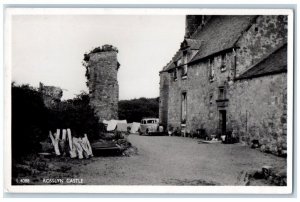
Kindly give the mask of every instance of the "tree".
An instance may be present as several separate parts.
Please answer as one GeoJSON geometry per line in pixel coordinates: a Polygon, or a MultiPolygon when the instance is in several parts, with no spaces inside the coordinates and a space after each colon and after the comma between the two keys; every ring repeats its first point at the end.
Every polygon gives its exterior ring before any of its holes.
{"type": "Polygon", "coordinates": [[[47,131],[48,129],[47,122],[49,115],[48,111],[43,102],[42,97],[38,90],[28,85],[17,86],[12,82],[12,145],[12,153],[13,157],[17,157],[37,150],[39,146],[39,142],[43,139],[48,135],[47,131]]]}
{"type": "Polygon", "coordinates": [[[142,118],[150,117],[153,118],[158,118],[159,104],[159,98],[145,98],[141,97],[143,98],[128,100],[123,100],[119,101],[119,105],[118,106],[119,110],[118,112],[120,121],[121,120],[126,119],[128,123],[129,122],[140,122],[142,118]]]}

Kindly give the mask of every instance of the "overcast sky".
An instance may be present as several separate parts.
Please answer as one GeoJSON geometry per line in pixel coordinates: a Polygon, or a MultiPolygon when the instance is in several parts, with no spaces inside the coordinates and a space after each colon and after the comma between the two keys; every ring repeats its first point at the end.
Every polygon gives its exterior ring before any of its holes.
{"type": "Polygon", "coordinates": [[[85,69],[82,65],[83,54],[95,47],[110,43],[119,49],[118,60],[121,65],[118,74],[120,100],[144,97],[155,97],[159,96],[159,71],[168,63],[179,47],[184,35],[184,30],[185,16],[89,16],[79,15],[69,16],[57,16],[53,15],[43,16],[41,15],[37,16],[13,16],[12,21],[12,80],[19,84],[27,83],[38,88],[39,81],[47,85],[51,85],[58,86],[64,89],[64,94],[63,99],[71,98],[83,91],[87,91],[85,73],[85,69]]]}

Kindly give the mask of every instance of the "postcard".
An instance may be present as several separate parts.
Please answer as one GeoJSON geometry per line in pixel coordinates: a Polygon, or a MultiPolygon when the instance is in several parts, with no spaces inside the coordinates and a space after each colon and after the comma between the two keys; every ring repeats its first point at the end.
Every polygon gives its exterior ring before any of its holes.
{"type": "Polygon", "coordinates": [[[67,8],[5,8],[5,15],[5,146],[5,192],[18,193],[211,193],[288,194],[292,192],[293,140],[293,11],[286,9],[184,9],[67,8]]]}

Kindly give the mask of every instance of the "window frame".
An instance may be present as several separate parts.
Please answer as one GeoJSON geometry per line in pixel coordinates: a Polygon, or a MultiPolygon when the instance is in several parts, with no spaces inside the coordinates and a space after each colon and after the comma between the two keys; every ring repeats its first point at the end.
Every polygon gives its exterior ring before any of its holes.
{"type": "Polygon", "coordinates": [[[221,72],[225,72],[227,69],[226,63],[227,53],[223,54],[221,56],[221,63],[220,70],[221,72]]]}
{"type": "Polygon", "coordinates": [[[214,58],[212,59],[208,59],[208,63],[209,73],[209,81],[212,82],[215,80],[215,74],[213,66],[213,62],[214,58]]]}
{"type": "Polygon", "coordinates": [[[224,86],[219,86],[218,89],[218,100],[226,100],[226,87],[224,86]]]}
{"type": "Polygon", "coordinates": [[[177,68],[174,68],[173,73],[173,81],[177,81],[178,75],[177,76],[178,72],[177,74],[177,68]]]}
{"type": "Polygon", "coordinates": [[[187,120],[187,113],[188,115],[187,110],[187,91],[182,91],[181,94],[181,124],[186,124],[187,120]]]}
{"type": "Polygon", "coordinates": [[[187,50],[183,51],[182,64],[181,77],[182,79],[186,79],[187,77],[187,73],[188,71],[187,67],[188,69],[187,64],[187,51],[185,51],[187,50]]]}
{"type": "Polygon", "coordinates": [[[213,93],[210,93],[209,96],[209,104],[212,105],[213,103],[213,96],[214,98],[213,93]]]}

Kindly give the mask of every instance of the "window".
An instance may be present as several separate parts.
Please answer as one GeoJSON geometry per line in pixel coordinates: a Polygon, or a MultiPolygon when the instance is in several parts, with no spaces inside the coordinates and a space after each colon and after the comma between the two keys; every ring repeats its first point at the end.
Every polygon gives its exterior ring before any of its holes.
{"type": "Polygon", "coordinates": [[[187,51],[185,51],[183,52],[183,56],[182,60],[183,66],[181,71],[181,75],[182,79],[188,78],[187,77],[187,51]]]}
{"type": "Polygon", "coordinates": [[[184,125],[186,123],[187,115],[187,92],[183,92],[182,95],[181,114],[181,121],[184,125]]]}
{"type": "Polygon", "coordinates": [[[147,124],[154,124],[155,122],[155,120],[149,120],[148,119],[147,124]]]}
{"type": "Polygon", "coordinates": [[[176,64],[176,66],[181,66],[182,62],[182,61],[183,60],[179,59],[176,64]]]}
{"type": "Polygon", "coordinates": [[[173,71],[173,80],[176,81],[177,79],[177,69],[176,67],[173,71]]]}
{"type": "Polygon", "coordinates": [[[212,105],[213,103],[213,94],[210,94],[209,99],[209,104],[212,105]]]}
{"type": "Polygon", "coordinates": [[[226,56],[228,55],[224,54],[221,56],[221,67],[220,68],[221,72],[227,71],[226,70],[226,56]]]}
{"type": "Polygon", "coordinates": [[[214,81],[215,77],[214,68],[213,59],[209,59],[208,61],[209,75],[209,81],[212,82],[214,81]]]}
{"type": "Polygon", "coordinates": [[[219,87],[219,94],[218,99],[221,100],[225,100],[226,98],[226,90],[224,86],[220,86],[222,87],[219,87]]]}

